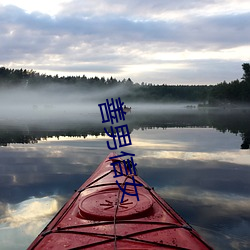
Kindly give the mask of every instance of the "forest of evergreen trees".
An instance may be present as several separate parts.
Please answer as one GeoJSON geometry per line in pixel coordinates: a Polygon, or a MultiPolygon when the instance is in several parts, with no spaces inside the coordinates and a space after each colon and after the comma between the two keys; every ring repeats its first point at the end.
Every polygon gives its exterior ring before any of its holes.
{"type": "Polygon", "coordinates": [[[241,80],[234,80],[228,83],[225,81],[216,85],[194,85],[190,86],[182,85],[156,85],[145,83],[135,83],[129,78],[121,81],[112,77],[105,79],[104,77],[100,78],[96,77],[87,78],[85,75],[81,76],[74,76],[60,77],[57,75],[53,76],[45,74],[41,74],[33,70],[19,69],[11,69],[3,67],[0,67],[0,87],[5,88],[13,87],[30,88],[34,89],[43,86],[47,86],[55,83],[75,87],[85,92],[91,90],[99,90],[99,91],[112,89],[116,87],[124,87],[125,91],[120,96],[126,101],[138,101],[161,102],[184,101],[206,103],[211,106],[224,105],[230,103],[238,103],[250,104],[250,64],[247,63],[242,64],[243,74],[241,80]]]}

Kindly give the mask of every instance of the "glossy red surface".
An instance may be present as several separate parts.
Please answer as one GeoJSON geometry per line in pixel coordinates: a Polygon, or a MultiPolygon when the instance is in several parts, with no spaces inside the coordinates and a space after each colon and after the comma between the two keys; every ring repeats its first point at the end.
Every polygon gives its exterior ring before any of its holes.
{"type": "MultiPolygon", "coordinates": [[[[121,185],[130,180],[132,176],[124,176],[113,178],[114,174],[113,168],[110,164],[112,161],[108,158],[116,155],[112,152],[99,166],[93,174],[76,192],[71,198],[33,242],[28,249],[135,249],[190,249],[194,250],[203,249],[213,249],[204,242],[196,231],[189,225],[163,200],[138,176],[134,176],[137,183],[144,184],[137,188],[140,200],[138,202],[136,196],[125,195],[123,204],[120,202],[122,194],[115,181],[117,180],[121,185]]],[[[130,187],[126,191],[130,193],[134,193],[134,189],[130,187]]],[[[122,164],[122,168],[126,167],[122,164]]]]}

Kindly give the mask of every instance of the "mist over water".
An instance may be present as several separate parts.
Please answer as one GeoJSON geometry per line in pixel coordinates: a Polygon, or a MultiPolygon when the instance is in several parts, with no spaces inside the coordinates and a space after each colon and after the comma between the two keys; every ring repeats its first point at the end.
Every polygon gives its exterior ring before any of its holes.
{"type": "MultiPolygon", "coordinates": [[[[0,89],[0,121],[3,122],[25,122],[29,123],[44,122],[48,121],[52,122],[64,120],[65,122],[70,120],[100,122],[100,112],[98,104],[105,102],[107,98],[112,98],[116,99],[122,95],[126,94],[129,95],[128,89],[120,86],[110,90],[85,90],[70,86],[53,84],[49,86],[36,88],[32,89],[23,87],[23,88],[0,89]]],[[[141,113],[155,111],[153,112],[177,111],[181,109],[184,110],[187,104],[182,103],[176,104],[167,104],[139,103],[125,102],[126,106],[131,107],[133,112],[139,112],[141,113]]],[[[121,101],[125,101],[122,98],[121,101]]]]}
{"type": "Polygon", "coordinates": [[[127,123],[131,132],[135,129],[147,127],[173,127],[177,126],[184,127],[204,127],[208,126],[223,131],[228,130],[235,134],[240,133],[243,139],[242,148],[249,148],[250,140],[250,132],[247,125],[250,124],[250,109],[228,109],[222,108],[214,109],[198,108],[198,103],[149,103],[147,100],[138,102],[131,102],[129,90],[122,86],[118,86],[111,89],[101,91],[96,88],[88,89],[62,84],[52,84],[41,87],[29,87],[25,86],[17,88],[0,88],[0,133],[1,145],[5,145],[11,142],[37,141],[48,136],[53,136],[72,135],[76,136],[97,135],[103,134],[103,130],[104,126],[98,104],[103,103],[108,99],[121,97],[121,101],[128,107],[132,107],[131,111],[126,116],[126,121],[120,121],[120,123],[127,123]],[[12,133],[11,140],[6,131],[12,133]]]}
{"type": "Polygon", "coordinates": [[[1,119],[21,120],[26,121],[33,121],[47,119],[51,120],[62,119],[66,119],[69,115],[73,118],[80,118],[83,114],[87,114],[95,111],[94,101],[98,96],[93,93],[81,93],[75,89],[70,89],[70,87],[62,86],[53,86],[49,87],[36,89],[5,89],[0,92],[0,105],[1,119]]]}

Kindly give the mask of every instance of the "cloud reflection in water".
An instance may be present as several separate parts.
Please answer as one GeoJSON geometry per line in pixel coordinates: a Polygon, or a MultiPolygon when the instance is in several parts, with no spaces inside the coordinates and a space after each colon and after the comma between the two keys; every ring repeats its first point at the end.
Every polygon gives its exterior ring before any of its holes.
{"type": "MultiPolygon", "coordinates": [[[[134,153],[140,176],[159,193],[191,224],[201,228],[201,232],[219,249],[244,249],[242,244],[249,245],[250,220],[249,216],[250,206],[249,196],[250,190],[249,186],[250,172],[249,164],[250,160],[249,151],[241,151],[236,149],[241,142],[241,137],[228,133],[223,133],[211,128],[170,128],[160,129],[133,130],[131,136],[132,146],[126,148],[127,152],[134,153]]],[[[16,249],[21,249],[29,244],[35,237],[31,237],[34,225],[38,225],[37,234],[48,221],[50,215],[46,213],[46,209],[56,212],[62,204],[58,206],[58,198],[52,195],[58,194],[66,199],[71,195],[73,190],[79,187],[91,174],[97,166],[110,151],[106,147],[106,137],[99,136],[86,138],[52,138],[45,141],[41,141],[34,145],[24,145],[16,144],[2,149],[0,166],[1,174],[0,188],[2,188],[0,210],[4,213],[0,220],[2,226],[0,239],[8,246],[15,247],[6,241],[11,241],[11,237],[16,234],[16,249]],[[32,220],[33,225],[24,220],[32,220]],[[32,195],[38,198],[28,199],[32,195]],[[29,214],[32,210],[35,216],[29,214]]]]}
{"type": "Polygon", "coordinates": [[[27,245],[37,236],[47,223],[47,221],[51,219],[61,206],[60,197],[54,196],[37,198],[34,197],[29,199],[21,202],[17,204],[6,204],[4,214],[0,218],[0,239],[2,249],[22,249],[25,244],[27,245]]]}

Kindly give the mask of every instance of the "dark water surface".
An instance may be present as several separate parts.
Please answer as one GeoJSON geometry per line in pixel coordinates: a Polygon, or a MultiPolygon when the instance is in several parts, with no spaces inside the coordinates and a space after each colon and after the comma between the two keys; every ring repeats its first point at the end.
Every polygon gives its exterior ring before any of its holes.
{"type": "MultiPolygon", "coordinates": [[[[250,152],[249,148],[250,134],[250,112],[246,110],[207,110],[171,108],[143,109],[139,108],[127,115],[125,123],[128,124],[131,134],[132,146],[126,147],[127,151],[135,154],[139,175],[151,186],[183,217],[216,249],[250,249],[250,152]]],[[[0,249],[25,249],[78,187],[89,177],[106,155],[110,152],[105,144],[109,137],[103,135],[103,129],[105,125],[101,123],[101,115],[97,112],[85,114],[83,120],[80,115],[75,118],[49,119],[18,120],[8,119],[0,120],[0,249]]]]}

